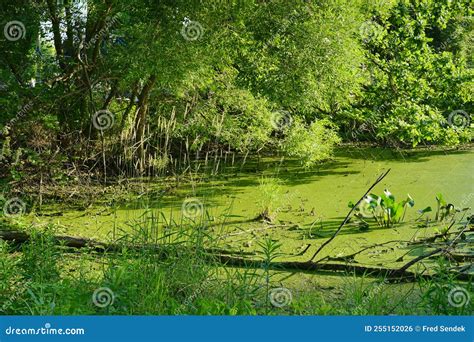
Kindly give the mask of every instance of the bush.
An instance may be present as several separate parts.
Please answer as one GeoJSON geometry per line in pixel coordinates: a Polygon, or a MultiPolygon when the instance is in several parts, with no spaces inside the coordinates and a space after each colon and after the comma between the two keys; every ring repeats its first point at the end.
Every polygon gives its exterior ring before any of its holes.
{"type": "Polygon", "coordinates": [[[299,158],[305,167],[310,167],[317,163],[330,158],[332,154],[334,146],[341,141],[336,131],[336,126],[326,119],[321,120],[317,120],[307,126],[299,120],[295,120],[294,122],[288,130],[285,138],[282,144],[283,149],[289,156],[299,158]]]}

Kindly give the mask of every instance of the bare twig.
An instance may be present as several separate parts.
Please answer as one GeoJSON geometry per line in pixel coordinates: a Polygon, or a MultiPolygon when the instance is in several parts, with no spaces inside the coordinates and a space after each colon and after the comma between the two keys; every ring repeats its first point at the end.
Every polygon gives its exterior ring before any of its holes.
{"type": "Polygon", "coordinates": [[[422,260],[442,252],[444,253],[448,253],[449,251],[456,242],[467,229],[469,227],[469,223],[466,223],[463,228],[453,240],[449,243],[447,247],[442,248],[438,248],[426,254],[417,257],[417,258],[413,259],[396,271],[398,272],[404,272],[410,267],[416,263],[422,260]]]}
{"type": "Polygon", "coordinates": [[[380,175],[377,179],[369,188],[365,193],[357,202],[351,209],[341,224],[335,232],[327,241],[322,244],[309,260],[310,262],[314,260],[315,257],[319,254],[321,250],[331,242],[339,233],[343,227],[349,220],[350,217],[352,213],[355,209],[362,201],[373,188],[389,173],[391,169],[388,169],[384,174],[380,175]]]}

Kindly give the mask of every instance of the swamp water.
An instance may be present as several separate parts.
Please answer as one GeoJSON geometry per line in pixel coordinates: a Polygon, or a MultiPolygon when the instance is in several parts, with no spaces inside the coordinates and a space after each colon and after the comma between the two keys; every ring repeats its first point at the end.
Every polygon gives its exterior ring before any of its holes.
{"type": "MultiPolygon", "coordinates": [[[[304,169],[296,161],[273,158],[263,158],[225,167],[215,175],[204,169],[178,184],[161,180],[142,181],[143,193],[124,201],[107,200],[102,204],[79,210],[60,204],[50,207],[51,212],[61,210],[62,216],[56,217],[40,216],[33,218],[34,224],[56,223],[62,234],[108,240],[138,229],[145,231],[156,229],[156,236],[172,233],[174,226],[205,222],[205,232],[218,241],[220,246],[238,253],[245,252],[251,254],[258,248],[257,242],[267,237],[282,243],[281,251],[291,260],[307,260],[314,252],[337,228],[349,210],[348,201],[356,202],[378,176],[390,167],[391,172],[372,192],[380,195],[386,188],[399,200],[405,199],[408,193],[415,200],[415,206],[407,210],[405,223],[389,228],[380,228],[372,221],[369,231],[362,231],[356,222],[349,223],[319,257],[329,255],[334,257],[350,254],[370,245],[396,240],[404,241],[434,235],[434,227],[423,228],[413,223],[418,216],[417,210],[430,206],[436,210],[436,193],[442,193],[447,202],[461,208],[474,206],[474,153],[473,149],[446,152],[422,150],[397,152],[392,150],[368,148],[347,148],[336,151],[334,160],[310,169],[304,169]],[[276,217],[271,225],[255,219],[261,211],[262,196],[271,199],[276,217]],[[270,178],[277,181],[278,192],[262,195],[260,182],[270,178]]],[[[409,252],[405,258],[399,259],[408,251],[388,244],[357,255],[355,261],[367,265],[383,265],[388,267],[403,265],[410,257],[425,253],[424,247],[409,252]]]]}

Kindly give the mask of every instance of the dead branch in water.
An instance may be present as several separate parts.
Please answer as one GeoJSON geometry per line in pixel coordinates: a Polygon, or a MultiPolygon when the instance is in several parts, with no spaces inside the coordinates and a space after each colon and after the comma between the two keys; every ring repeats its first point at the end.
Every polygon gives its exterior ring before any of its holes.
{"type": "MultiPolygon", "coordinates": [[[[388,169],[384,174],[380,175],[377,179],[368,189],[365,193],[357,202],[351,209],[343,221],[335,232],[328,240],[323,243],[313,255],[310,259],[309,261],[312,262],[316,256],[320,253],[320,251],[332,241],[339,233],[343,227],[349,220],[350,217],[352,213],[355,209],[376,185],[385,178],[385,176],[389,173],[391,169],[388,169]]],[[[323,259],[316,261],[316,263],[319,263],[323,259]]]]}
{"type": "MultiPolygon", "coordinates": [[[[452,248],[457,242],[457,241],[467,229],[469,226],[469,222],[467,222],[464,226],[463,228],[451,242],[445,247],[438,248],[426,254],[419,256],[416,258],[410,261],[403,266],[399,269],[397,271],[401,272],[405,271],[410,267],[416,263],[422,260],[430,257],[437,254],[441,253],[446,254],[450,254],[452,248]]],[[[451,228],[454,223],[449,227],[451,228]]]]}
{"type": "MultiPolygon", "coordinates": [[[[386,277],[391,281],[412,281],[421,278],[430,278],[433,276],[426,274],[419,274],[406,269],[426,257],[423,257],[411,262],[400,269],[396,269],[366,266],[354,263],[323,263],[308,261],[291,261],[273,262],[265,266],[275,270],[318,271],[346,272],[361,275],[379,276],[386,277]]],[[[121,253],[123,250],[148,251],[159,253],[161,258],[167,258],[169,255],[170,246],[162,245],[140,245],[112,244],[100,242],[95,240],[68,236],[53,236],[53,242],[59,245],[76,249],[87,248],[100,253],[121,253]]],[[[211,248],[202,250],[208,259],[219,263],[225,266],[263,268],[263,261],[230,255],[233,254],[238,254],[239,252],[211,248]]],[[[0,239],[13,242],[15,244],[20,245],[29,241],[31,237],[29,234],[19,231],[0,231],[0,239]]],[[[454,275],[461,280],[469,280],[470,274],[458,273],[454,275]]],[[[179,245],[172,245],[175,247],[185,249],[188,247],[179,245]]],[[[243,255],[250,254],[245,252],[239,254],[243,255]]],[[[432,252],[430,255],[437,254],[432,252]]]]}

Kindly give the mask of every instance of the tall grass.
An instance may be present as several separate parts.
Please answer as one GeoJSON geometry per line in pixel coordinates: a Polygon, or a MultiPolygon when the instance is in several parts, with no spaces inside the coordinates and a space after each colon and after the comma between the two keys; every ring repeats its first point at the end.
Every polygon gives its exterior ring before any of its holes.
{"type": "Polygon", "coordinates": [[[123,245],[121,253],[99,253],[84,249],[72,251],[53,242],[54,229],[47,229],[41,232],[31,232],[31,239],[20,248],[0,242],[0,284],[1,314],[69,315],[74,314],[251,314],[255,313],[250,301],[255,288],[256,273],[224,272],[222,266],[214,262],[203,248],[213,246],[213,241],[205,232],[205,225],[187,222],[177,226],[171,223],[172,227],[162,234],[154,225],[154,217],[150,214],[133,231],[116,239],[123,245]],[[107,288],[114,298],[106,305],[94,304],[94,290],[107,288]],[[130,245],[144,247],[140,248],[129,248],[130,245]]]}
{"type": "Polygon", "coordinates": [[[56,244],[53,238],[55,231],[53,226],[40,231],[30,231],[31,239],[20,247],[0,241],[0,314],[21,315],[178,315],[186,314],[201,315],[231,315],[280,314],[301,315],[348,314],[365,315],[388,314],[467,314],[472,311],[472,301],[461,307],[452,306],[447,300],[449,292],[454,286],[461,286],[471,293],[473,288],[466,284],[459,284],[439,270],[441,275],[433,280],[405,285],[392,285],[381,279],[374,279],[366,277],[346,277],[345,285],[324,290],[311,286],[299,286],[285,279],[292,274],[270,270],[269,263],[279,256],[279,243],[268,239],[260,243],[262,269],[225,267],[206,252],[206,248],[217,247],[217,242],[206,230],[207,223],[204,218],[198,222],[187,220],[179,223],[169,222],[167,231],[158,228],[156,215],[149,211],[140,219],[135,222],[135,229],[115,238],[122,247],[121,253],[99,253],[87,249],[73,250],[56,244]],[[291,295],[283,305],[275,304],[272,300],[272,290],[285,288],[291,295]],[[109,297],[100,295],[105,292],[109,297]]]}

